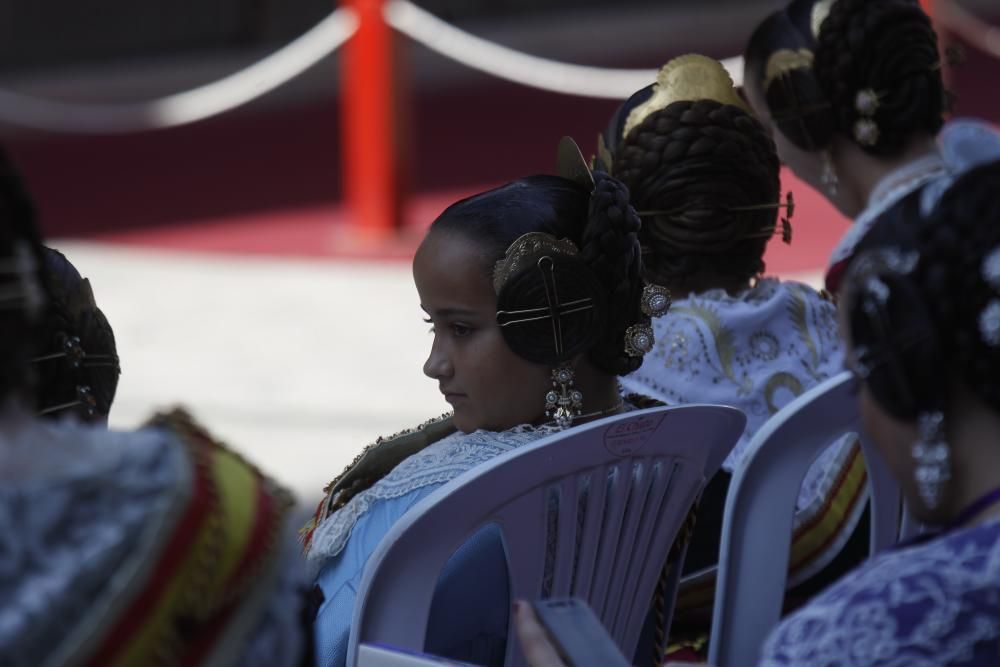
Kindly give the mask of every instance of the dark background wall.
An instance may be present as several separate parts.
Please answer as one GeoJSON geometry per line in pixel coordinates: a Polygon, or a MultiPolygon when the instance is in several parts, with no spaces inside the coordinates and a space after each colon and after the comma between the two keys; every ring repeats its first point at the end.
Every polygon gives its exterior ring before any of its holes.
{"type": "MultiPolygon", "coordinates": [[[[0,137],[21,167],[39,201],[48,235],[84,236],[111,231],[239,216],[256,212],[333,205],[341,198],[342,159],[337,53],[293,83],[236,111],[186,127],[116,136],[65,135],[0,126],[0,137]]],[[[153,97],[215,79],[251,62],[308,28],[333,8],[329,0],[0,0],[0,86],[43,96],[90,101],[153,97]]],[[[405,184],[410,191],[462,190],[496,183],[528,173],[550,171],[557,138],[566,134],[576,137],[587,153],[619,102],[548,93],[500,80],[447,60],[402,37],[397,40],[407,93],[398,112],[404,121],[405,184]]],[[[466,29],[514,48],[559,60],[620,67],[656,67],[675,55],[696,50],[719,58],[739,54],[752,27],[781,1],[637,0],[419,0],[421,4],[466,29]]],[[[1000,74],[1000,62],[971,48],[967,65],[951,73],[953,88],[959,92],[958,112],[1000,120],[994,82],[1000,74]]]]}

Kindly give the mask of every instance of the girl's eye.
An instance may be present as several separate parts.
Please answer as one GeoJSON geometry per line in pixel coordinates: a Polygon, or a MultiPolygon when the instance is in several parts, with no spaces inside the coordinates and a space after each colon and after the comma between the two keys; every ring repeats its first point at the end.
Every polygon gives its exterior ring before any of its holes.
{"type": "Polygon", "coordinates": [[[455,337],[464,337],[468,335],[472,332],[472,328],[464,324],[460,323],[453,323],[451,326],[452,332],[455,337]]]}

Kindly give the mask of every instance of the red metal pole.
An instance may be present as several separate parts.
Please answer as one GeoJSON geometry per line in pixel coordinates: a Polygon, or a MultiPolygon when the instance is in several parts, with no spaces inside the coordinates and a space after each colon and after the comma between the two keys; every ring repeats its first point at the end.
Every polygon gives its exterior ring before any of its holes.
{"type": "Polygon", "coordinates": [[[353,229],[364,236],[384,236],[398,228],[401,220],[401,207],[399,181],[399,143],[394,115],[395,101],[394,35],[382,16],[383,0],[341,0],[341,4],[355,11],[359,20],[358,30],[344,46],[342,58],[343,86],[341,90],[343,161],[343,177],[345,196],[352,218],[353,229]]]}

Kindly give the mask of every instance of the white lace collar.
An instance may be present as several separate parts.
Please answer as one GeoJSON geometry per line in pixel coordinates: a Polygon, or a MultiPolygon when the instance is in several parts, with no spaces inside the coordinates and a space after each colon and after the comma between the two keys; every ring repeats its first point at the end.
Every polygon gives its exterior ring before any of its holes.
{"type": "Polygon", "coordinates": [[[830,259],[830,266],[834,265],[851,257],[856,247],[868,232],[881,214],[906,196],[935,179],[944,176],[947,172],[947,165],[941,153],[935,150],[888,173],[880,179],[871,192],[866,206],[856,218],[851,226],[835,247],[830,259]]]}
{"type": "Polygon", "coordinates": [[[939,148],[885,175],[873,188],[866,206],[836,246],[830,258],[828,269],[850,258],[856,247],[871,228],[880,215],[907,195],[921,188],[925,188],[921,203],[924,214],[928,213],[940,196],[958,176],[974,167],[1000,158],[1000,134],[988,124],[973,119],[956,119],[946,124],[938,138],[939,148]]]}
{"type": "Polygon", "coordinates": [[[442,485],[474,467],[499,455],[550,434],[559,432],[558,427],[522,425],[506,431],[498,432],[480,430],[470,433],[455,432],[406,458],[375,484],[355,496],[342,507],[323,520],[316,528],[312,536],[307,556],[310,562],[318,564],[339,554],[345,548],[356,523],[378,502],[396,499],[422,488],[442,485]]]}

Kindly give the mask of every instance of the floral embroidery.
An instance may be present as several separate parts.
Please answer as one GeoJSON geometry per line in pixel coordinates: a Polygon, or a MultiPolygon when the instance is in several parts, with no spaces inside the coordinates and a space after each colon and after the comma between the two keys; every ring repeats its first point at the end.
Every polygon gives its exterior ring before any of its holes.
{"type": "Polygon", "coordinates": [[[1000,521],[995,521],[939,537],[930,542],[881,554],[837,582],[779,625],[765,644],[761,667],[792,665],[885,666],[996,665],[1000,659],[1000,521]]]}
{"type": "Polygon", "coordinates": [[[522,426],[505,432],[476,431],[468,434],[458,432],[447,436],[404,460],[371,487],[355,496],[345,505],[327,517],[315,528],[307,558],[313,562],[320,562],[337,555],[344,549],[356,523],[376,502],[397,498],[424,487],[443,484],[476,466],[506,452],[558,431],[553,427],[537,427],[522,426]]]}

